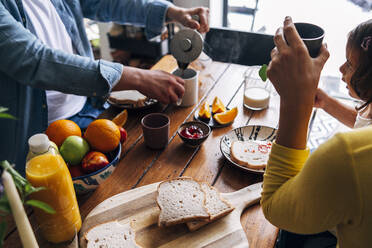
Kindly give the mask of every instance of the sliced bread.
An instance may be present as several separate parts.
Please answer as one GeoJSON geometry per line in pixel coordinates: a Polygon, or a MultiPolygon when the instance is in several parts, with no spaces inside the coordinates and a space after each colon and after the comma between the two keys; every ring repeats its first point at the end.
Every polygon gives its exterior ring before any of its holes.
{"type": "Polygon", "coordinates": [[[247,140],[245,141],[233,141],[231,145],[230,151],[231,159],[236,163],[242,166],[256,170],[260,170],[265,168],[268,160],[271,149],[271,142],[266,141],[252,140],[247,140]]]}
{"type": "Polygon", "coordinates": [[[129,104],[134,106],[135,107],[141,107],[145,106],[145,102],[147,98],[147,97],[136,90],[127,90],[123,91],[112,91],[109,97],[109,101],[110,101],[117,104],[129,104]]]}
{"type": "Polygon", "coordinates": [[[210,214],[210,220],[198,220],[187,222],[187,225],[190,231],[194,231],[198,229],[208,223],[222,217],[226,215],[234,210],[234,207],[229,204],[225,199],[223,199],[217,189],[211,186],[207,183],[206,182],[202,182],[202,190],[206,193],[206,197],[205,206],[207,210],[210,214]]]}
{"type": "Polygon", "coordinates": [[[205,192],[201,188],[201,184],[190,178],[177,178],[160,183],[158,187],[158,194],[156,200],[160,209],[160,213],[158,222],[158,226],[170,226],[175,224],[184,223],[192,220],[205,219],[209,219],[210,215],[205,208],[205,192]]]}
{"type": "Polygon", "coordinates": [[[98,225],[88,230],[84,235],[84,237],[87,242],[87,248],[101,248],[105,247],[116,248],[140,248],[135,241],[135,234],[131,228],[130,223],[125,224],[121,224],[116,221],[112,221],[98,225]]]}

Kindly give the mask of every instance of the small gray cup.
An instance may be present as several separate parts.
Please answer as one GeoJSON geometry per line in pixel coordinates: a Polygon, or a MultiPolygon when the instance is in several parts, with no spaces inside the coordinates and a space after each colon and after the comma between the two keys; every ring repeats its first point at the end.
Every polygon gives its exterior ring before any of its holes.
{"type": "Polygon", "coordinates": [[[170,119],[167,115],[160,113],[152,113],[143,117],[141,121],[145,145],[152,149],[162,149],[168,144],[170,119]]]}
{"type": "Polygon", "coordinates": [[[325,32],[322,28],[316,25],[308,23],[294,23],[295,26],[298,33],[308,49],[310,56],[314,58],[318,56],[321,47],[325,32]]]}

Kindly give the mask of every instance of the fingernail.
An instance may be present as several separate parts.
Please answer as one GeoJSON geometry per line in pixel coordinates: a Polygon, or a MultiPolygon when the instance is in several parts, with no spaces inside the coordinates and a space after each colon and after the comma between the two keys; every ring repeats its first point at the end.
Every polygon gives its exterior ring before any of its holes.
{"type": "Polygon", "coordinates": [[[283,28],[281,27],[277,29],[275,35],[278,35],[283,33],[283,28]]]}

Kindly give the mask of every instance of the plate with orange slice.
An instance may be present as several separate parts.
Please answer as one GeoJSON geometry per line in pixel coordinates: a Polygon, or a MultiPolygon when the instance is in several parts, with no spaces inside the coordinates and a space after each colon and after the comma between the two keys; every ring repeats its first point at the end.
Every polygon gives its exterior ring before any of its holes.
{"type": "Polygon", "coordinates": [[[195,119],[203,122],[207,124],[212,128],[225,127],[230,125],[234,120],[237,115],[238,112],[237,107],[235,107],[231,109],[225,107],[221,100],[217,97],[215,97],[212,104],[210,106],[206,100],[200,107],[199,110],[195,112],[194,117],[195,119]]]}

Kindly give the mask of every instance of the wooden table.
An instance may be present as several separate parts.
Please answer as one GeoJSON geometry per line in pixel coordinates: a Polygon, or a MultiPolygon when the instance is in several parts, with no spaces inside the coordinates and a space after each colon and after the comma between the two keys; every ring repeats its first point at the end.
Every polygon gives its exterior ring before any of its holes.
{"type": "MultiPolygon", "coordinates": [[[[262,111],[251,111],[243,108],[243,75],[250,67],[233,64],[214,62],[210,60],[197,60],[191,66],[200,71],[199,80],[199,101],[196,105],[185,108],[177,107],[172,105],[164,106],[160,104],[156,107],[139,112],[129,111],[128,121],[124,126],[128,133],[128,139],[125,144],[121,160],[113,174],[93,193],[80,199],[80,207],[82,218],[86,217],[89,212],[102,201],[121,192],[152,183],[180,176],[190,176],[197,180],[209,182],[222,192],[232,192],[262,180],[262,175],[253,174],[234,167],[222,156],[219,145],[221,137],[229,131],[235,128],[246,125],[262,125],[276,127],[278,122],[279,114],[279,96],[272,97],[269,108],[262,111]],[[206,100],[211,103],[216,95],[230,108],[237,106],[239,113],[231,126],[215,129],[204,143],[199,148],[192,148],[186,147],[176,133],[179,126],[184,122],[193,120],[194,113],[202,102],[206,100]],[[145,147],[140,124],[140,119],[146,114],[151,112],[162,112],[170,116],[170,135],[168,147],[160,151],[151,150],[145,147]]],[[[277,235],[278,229],[270,224],[264,217],[260,205],[255,205],[244,212],[241,218],[241,222],[249,241],[250,247],[265,248],[274,246],[277,235]]],[[[152,69],[160,69],[170,72],[176,68],[176,61],[169,55],[162,58],[152,69]]],[[[18,235],[13,226],[13,230],[7,236],[5,247],[20,247],[18,235]]],[[[107,118],[111,118],[121,110],[112,108],[105,114],[107,118]]],[[[33,222],[32,212],[30,213],[31,222],[33,222]]]]}

